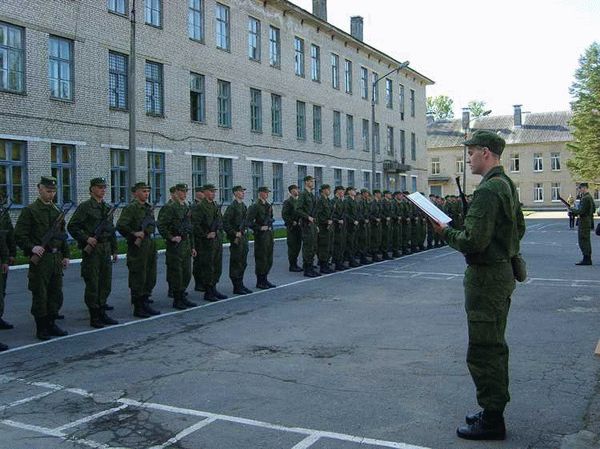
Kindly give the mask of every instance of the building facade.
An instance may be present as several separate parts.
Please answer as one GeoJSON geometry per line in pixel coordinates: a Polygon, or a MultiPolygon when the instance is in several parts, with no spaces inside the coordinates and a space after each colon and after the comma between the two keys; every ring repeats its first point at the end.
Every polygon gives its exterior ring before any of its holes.
{"type": "MultiPolygon", "coordinates": [[[[501,159],[504,169],[515,183],[522,203],[528,209],[565,209],[558,197],[576,196],[576,188],[578,180],[573,178],[566,165],[571,153],[566,144],[572,140],[569,124],[571,112],[525,113],[521,112],[521,106],[516,105],[513,115],[499,116],[486,116],[474,119],[468,118],[453,120],[435,121],[428,124],[428,175],[429,192],[439,195],[458,194],[455,178],[460,176],[461,186],[464,167],[464,148],[461,144],[465,139],[464,123],[470,123],[469,135],[476,130],[481,129],[495,131],[506,140],[506,146],[501,159]]],[[[467,166],[467,193],[471,193],[481,180],[480,176],[472,175],[467,166]]],[[[594,194],[598,198],[598,190],[594,194]]]]}
{"type": "MultiPolygon", "coordinates": [[[[136,76],[135,83],[137,138],[135,161],[137,180],[147,180],[153,188],[151,200],[161,203],[168,197],[168,186],[183,181],[194,187],[209,182],[219,186],[219,201],[231,201],[231,186],[245,184],[250,199],[261,185],[270,185],[275,205],[287,197],[287,184],[298,183],[308,173],[321,182],[372,188],[371,169],[372,134],[375,130],[377,169],[376,186],[417,190],[427,186],[425,91],[431,80],[409,67],[380,81],[375,92],[376,124],[371,123],[371,81],[399,66],[400,62],[362,42],[362,18],[353,18],[353,36],[327,23],[325,0],[315,1],[314,15],[285,0],[136,0],[136,76]]],[[[131,0],[31,0],[25,9],[21,0],[0,1],[0,186],[19,206],[35,199],[38,178],[51,172],[59,179],[58,203],[87,199],[89,178],[103,176],[110,180],[110,201],[128,200],[131,181],[128,168],[129,78],[131,0]]]]}

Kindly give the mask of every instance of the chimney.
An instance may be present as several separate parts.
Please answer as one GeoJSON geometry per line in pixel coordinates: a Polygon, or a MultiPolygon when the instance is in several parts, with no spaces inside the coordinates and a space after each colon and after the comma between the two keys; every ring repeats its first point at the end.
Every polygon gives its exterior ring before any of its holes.
{"type": "Polygon", "coordinates": [[[313,15],[314,15],[321,19],[325,21],[327,21],[327,0],[313,0],[313,15]]]}
{"type": "Polygon", "coordinates": [[[351,17],[351,35],[356,39],[362,42],[363,40],[363,17],[359,16],[355,16],[351,17]]]}
{"type": "Polygon", "coordinates": [[[522,125],[522,111],[521,109],[522,105],[515,105],[513,106],[514,110],[514,127],[521,127],[522,125]]]}
{"type": "Polygon", "coordinates": [[[463,108],[462,111],[462,123],[461,121],[463,133],[464,131],[466,134],[469,130],[470,120],[470,109],[468,108],[463,108]]]}

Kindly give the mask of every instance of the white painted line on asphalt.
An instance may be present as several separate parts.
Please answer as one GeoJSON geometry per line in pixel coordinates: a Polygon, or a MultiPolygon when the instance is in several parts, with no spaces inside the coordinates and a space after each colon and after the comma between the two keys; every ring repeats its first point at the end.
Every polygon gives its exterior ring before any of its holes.
{"type": "Polygon", "coordinates": [[[129,407],[125,404],[122,405],[87,416],[80,419],[63,425],[57,428],[53,429],[58,432],[62,432],[63,431],[92,421],[107,415],[115,413],[123,409],[129,407]]]}
{"type": "Polygon", "coordinates": [[[0,423],[4,424],[11,427],[43,434],[49,436],[61,438],[65,435],[55,430],[43,427],[33,425],[14,421],[6,419],[0,421],[0,423]]]}
{"type": "Polygon", "coordinates": [[[318,432],[311,435],[304,439],[290,449],[304,449],[308,448],[318,441],[321,437],[321,433],[318,432]]]}
{"type": "Polygon", "coordinates": [[[53,389],[53,390],[40,393],[36,395],[19,400],[18,400],[6,405],[0,406],[0,412],[1,412],[9,408],[15,407],[33,401],[40,399],[41,399],[58,391],[58,389],[53,389]]]}
{"type": "MultiPolygon", "coordinates": [[[[0,353],[0,358],[9,354],[22,351],[27,349],[51,344],[69,339],[101,332],[106,332],[128,326],[145,323],[180,314],[187,313],[205,308],[212,307],[233,301],[239,300],[283,288],[308,282],[315,281],[335,275],[344,274],[365,268],[365,266],[361,266],[323,275],[313,278],[306,278],[286,284],[278,285],[277,287],[266,290],[257,290],[249,294],[233,296],[227,299],[202,305],[192,308],[164,313],[147,318],[129,321],[114,325],[98,329],[93,329],[75,333],[62,337],[55,337],[49,340],[37,342],[9,349],[0,353]]],[[[423,255],[430,251],[436,251],[444,248],[433,248],[425,252],[421,252],[408,255],[402,256],[402,260],[416,256],[423,255]]],[[[378,265],[396,261],[397,259],[392,260],[375,262],[366,267],[374,267],[378,265]]],[[[364,274],[359,272],[354,274],[364,274]]]]}
{"type": "Polygon", "coordinates": [[[185,437],[198,430],[216,421],[216,418],[208,418],[199,422],[183,430],[173,437],[161,445],[157,446],[153,446],[148,449],[163,449],[176,443],[185,437]]]}

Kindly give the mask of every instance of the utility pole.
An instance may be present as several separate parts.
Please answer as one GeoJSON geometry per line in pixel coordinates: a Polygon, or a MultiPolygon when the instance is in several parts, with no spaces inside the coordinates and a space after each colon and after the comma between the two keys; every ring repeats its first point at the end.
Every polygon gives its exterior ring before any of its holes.
{"type": "Polygon", "coordinates": [[[128,79],[129,135],[129,149],[128,156],[129,182],[131,188],[137,181],[136,172],[136,91],[135,87],[136,65],[136,42],[135,38],[136,30],[136,0],[131,0],[132,7],[130,19],[131,26],[130,31],[130,52],[128,68],[128,79]]]}

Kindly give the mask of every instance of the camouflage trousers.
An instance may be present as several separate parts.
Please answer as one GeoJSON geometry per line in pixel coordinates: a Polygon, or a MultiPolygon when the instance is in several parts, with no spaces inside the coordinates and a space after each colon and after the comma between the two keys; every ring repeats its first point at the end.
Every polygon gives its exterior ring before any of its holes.
{"type": "Polygon", "coordinates": [[[382,226],[381,222],[372,221],[370,226],[371,230],[370,241],[370,250],[372,254],[376,254],[380,252],[381,248],[382,236],[382,226]]]}
{"type": "Polygon", "coordinates": [[[32,294],[32,302],[31,313],[35,318],[55,317],[59,312],[63,302],[63,295],[62,291],[63,279],[63,272],[62,261],[63,257],[61,253],[52,253],[46,252],[37,265],[29,264],[28,281],[28,287],[32,294]]]}
{"type": "Polygon", "coordinates": [[[332,255],[333,262],[337,264],[342,264],[344,261],[345,250],[347,242],[347,233],[345,224],[335,224],[334,229],[332,255]]]}
{"type": "Polygon", "coordinates": [[[172,242],[167,242],[166,251],[166,266],[167,270],[166,274],[169,287],[172,292],[176,293],[185,291],[187,288],[191,279],[191,247],[190,240],[186,239],[181,241],[178,245],[172,242]]]}
{"type": "Polygon", "coordinates": [[[218,232],[216,238],[212,239],[200,238],[195,241],[197,254],[197,263],[194,264],[194,277],[200,280],[200,282],[205,288],[216,286],[222,273],[222,254],[223,250],[222,246],[221,237],[218,232]]]}
{"type": "Polygon", "coordinates": [[[302,247],[303,263],[305,267],[314,265],[313,264],[317,249],[317,227],[315,223],[306,222],[302,226],[302,247]]]}
{"type": "Polygon", "coordinates": [[[246,232],[236,241],[234,238],[230,243],[229,277],[233,280],[243,279],[245,271],[247,267],[247,257],[249,249],[246,232]]]}
{"type": "Polygon", "coordinates": [[[110,241],[109,242],[98,243],[92,253],[88,254],[82,250],[81,275],[85,283],[84,301],[88,309],[98,309],[103,307],[106,303],[107,299],[111,292],[112,282],[112,254],[110,241]]]}
{"type": "Polygon", "coordinates": [[[324,224],[319,226],[317,250],[317,254],[319,263],[324,263],[328,262],[331,257],[333,225],[329,226],[326,224],[324,224]]]}
{"type": "Polygon", "coordinates": [[[151,295],[153,289],[156,283],[157,269],[157,254],[156,245],[154,239],[147,237],[142,240],[140,247],[136,246],[133,242],[129,242],[127,253],[127,265],[129,272],[128,281],[132,296],[137,297],[151,295]]]}
{"type": "Polygon", "coordinates": [[[254,235],[255,237],[254,251],[255,261],[255,273],[257,276],[268,275],[273,265],[273,259],[274,239],[272,230],[260,231],[254,235]]]}
{"type": "Polygon", "coordinates": [[[299,225],[287,227],[287,245],[289,265],[297,264],[297,260],[301,250],[302,246],[302,230],[299,225]]]}
{"type": "Polygon", "coordinates": [[[578,244],[583,256],[591,256],[592,252],[590,233],[591,233],[591,227],[589,218],[586,217],[584,220],[580,219],[578,229],[578,244]]]}

